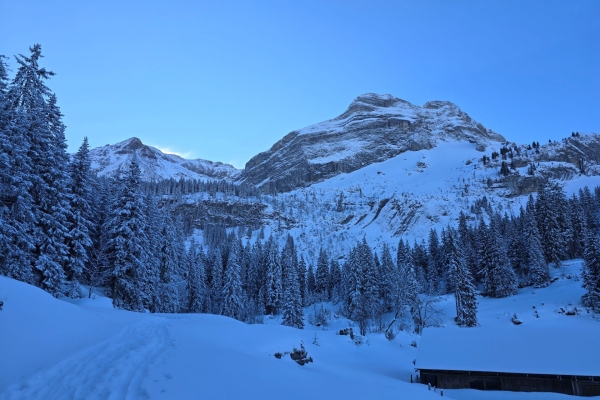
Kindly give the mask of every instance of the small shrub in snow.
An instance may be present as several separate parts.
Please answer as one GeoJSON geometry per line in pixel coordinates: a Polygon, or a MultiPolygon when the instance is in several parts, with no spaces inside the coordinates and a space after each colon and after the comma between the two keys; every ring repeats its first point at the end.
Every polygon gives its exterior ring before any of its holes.
{"type": "Polygon", "coordinates": [[[315,333],[315,334],[312,344],[318,346],[320,346],[320,344],[319,344],[316,332],[315,333]]]}
{"type": "Polygon", "coordinates": [[[514,313],[511,319],[511,322],[516,325],[518,325],[522,324],[522,321],[518,318],[516,313],[514,313]]]}
{"type": "Polygon", "coordinates": [[[283,354],[284,353],[278,352],[277,352],[274,354],[275,358],[280,359],[282,358],[283,354]]]}
{"type": "Polygon", "coordinates": [[[573,307],[570,303],[568,306],[564,307],[560,307],[558,311],[559,314],[563,314],[569,316],[579,315],[581,311],[581,310],[576,307],[573,307]]]}
{"type": "Polygon", "coordinates": [[[417,348],[417,344],[416,341],[413,340],[410,344],[411,346],[417,348]]]}
{"type": "Polygon", "coordinates": [[[353,340],[354,335],[352,327],[348,327],[348,328],[343,329],[339,331],[339,335],[349,335],[353,340]]]}
{"type": "Polygon", "coordinates": [[[360,335],[354,335],[353,341],[356,346],[362,346],[360,345],[365,344],[369,345],[370,343],[366,338],[360,335]]]}
{"type": "Polygon", "coordinates": [[[301,349],[294,348],[292,352],[290,353],[290,357],[297,363],[302,366],[313,361],[312,357],[308,357],[308,355],[304,347],[303,343],[301,343],[300,348],[301,349]]]}
{"type": "Polygon", "coordinates": [[[393,329],[392,329],[385,331],[385,336],[389,341],[393,341],[395,338],[397,334],[393,329]]]}

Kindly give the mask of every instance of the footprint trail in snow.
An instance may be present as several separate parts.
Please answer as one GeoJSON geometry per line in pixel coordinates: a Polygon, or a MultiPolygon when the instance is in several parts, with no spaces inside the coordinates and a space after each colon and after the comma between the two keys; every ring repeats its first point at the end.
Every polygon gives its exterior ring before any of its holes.
{"type": "Polygon", "coordinates": [[[128,326],[114,337],[86,349],[62,361],[46,370],[37,373],[24,382],[14,385],[5,393],[0,395],[1,400],[32,399],[56,400],[61,399],[136,399],[149,397],[141,387],[149,366],[167,349],[170,343],[168,321],[164,318],[128,326]]]}

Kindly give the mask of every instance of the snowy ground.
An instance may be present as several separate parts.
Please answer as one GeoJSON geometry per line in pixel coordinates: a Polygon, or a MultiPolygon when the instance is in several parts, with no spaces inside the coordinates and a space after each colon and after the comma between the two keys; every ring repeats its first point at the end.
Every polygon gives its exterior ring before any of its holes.
{"type": "MultiPolygon", "coordinates": [[[[247,325],[228,318],[211,315],[163,315],[139,314],[111,309],[108,299],[101,297],[70,302],[55,299],[38,289],[0,276],[0,300],[4,301],[4,309],[0,314],[0,399],[189,399],[194,398],[305,399],[336,398],[359,399],[420,399],[439,398],[441,394],[428,391],[423,385],[410,383],[410,375],[414,373],[413,360],[418,359],[418,349],[410,345],[413,340],[419,342],[419,336],[401,332],[391,343],[380,334],[367,334],[367,343],[357,346],[346,336],[336,335],[337,331],[348,326],[349,321],[335,317],[335,307],[328,328],[307,325],[305,331],[279,326],[279,320],[266,318],[263,325],[247,325]],[[273,354],[299,348],[302,342],[315,362],[301,367],[286,356],[278,360],[273,354]]],[[[599,319],[591,314],[568,316],[558,313],[561,307],[578,304],[582,291],[576,278],[581,262],[572,260],[561,270],[552,270],[557,275],[570,275],[572,279],[561,278],[546,289],[523,288],[517,296],[506,299],[480,299],[479,320],[483,328],[512,326],[509,318],[516,312],[525,326],[547,329],[568,324],[575,329],[600,331],[599,319]],[[537,319],[531,310],[534,304],[540,315],[537,319]]],[[[443,397],[459,399],[519,399],[528,400],[573,398],[565,395],[538,393],[487,392],[472,390],[446,390],[443,397]]],[[[454,299],[448,296],[439,303],[445,311],[445,325],[449,335],[460,335],[462,330],[452,324],[454,299]]]]}

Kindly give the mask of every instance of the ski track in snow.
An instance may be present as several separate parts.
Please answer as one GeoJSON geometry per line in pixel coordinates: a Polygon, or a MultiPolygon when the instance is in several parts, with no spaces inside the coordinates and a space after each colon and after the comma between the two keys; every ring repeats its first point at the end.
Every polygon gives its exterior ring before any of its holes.
{"type": "Polygon", "coordinates": [[[0,394],[1,400],[24,399],[56,400],[61,399],[127,399],[150,398],[142,388],[142,383],[149,367],[171,344],[167,319],[160,318],[125,327],[119,334],[105,341],[84,350],[62,361],[48,369],[37,373],[24,382],[14,385],[4,394],[0,394]]]}

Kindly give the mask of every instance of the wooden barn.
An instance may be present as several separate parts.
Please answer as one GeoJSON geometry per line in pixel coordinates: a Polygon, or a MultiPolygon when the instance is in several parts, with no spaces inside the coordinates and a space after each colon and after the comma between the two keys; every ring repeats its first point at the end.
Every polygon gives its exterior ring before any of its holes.
{"type": "Polygon", "coordinates": [[[560,328],[541,329],[522,326],[510,326],[506,329],[474,328],[433,328],[425,329],[422,336],[415,365],[420,375],[420,382],[444,389],[470,388],[484,390],[500,390],[530,392],[554,392],[572,395],[587,396],[600,396],[600,327],[583,332],[560,328]]]}

